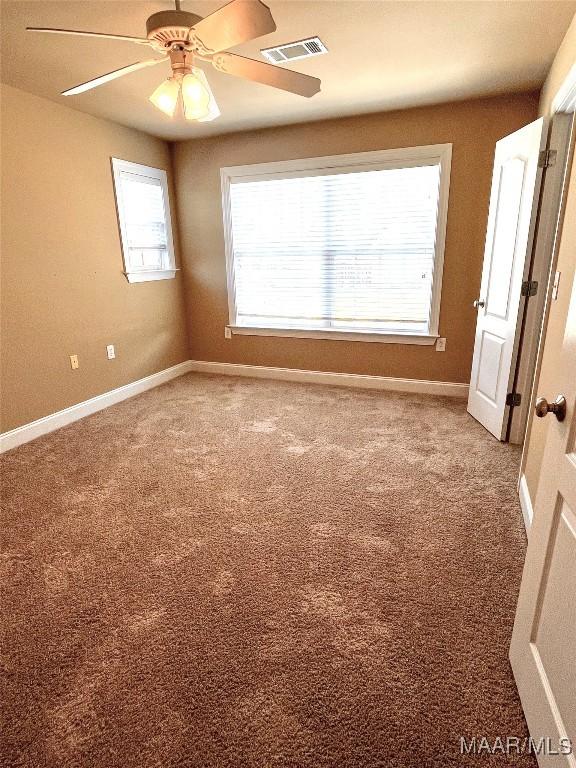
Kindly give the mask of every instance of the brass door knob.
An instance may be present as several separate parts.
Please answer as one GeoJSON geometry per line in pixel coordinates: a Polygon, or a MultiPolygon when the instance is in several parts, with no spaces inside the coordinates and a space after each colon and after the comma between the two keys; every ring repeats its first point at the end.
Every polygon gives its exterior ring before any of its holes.
{"type": "Polygon", "coordinates": [[[485,301],[483,300],[478,299],[473,302],[473,306],[476,308],[483,308],[485,305],[485,301]]]}
{"type": "Polygon", "coordinates": [[[559,395],[553,403],[550,403],[543,397],[538,398],[535,405],[535,412],[537,417],[541,418],[545,417],[548,413],[553,413],[560,422],[564,420],[566,415],[566,399],[563,395],[559,395]]]}

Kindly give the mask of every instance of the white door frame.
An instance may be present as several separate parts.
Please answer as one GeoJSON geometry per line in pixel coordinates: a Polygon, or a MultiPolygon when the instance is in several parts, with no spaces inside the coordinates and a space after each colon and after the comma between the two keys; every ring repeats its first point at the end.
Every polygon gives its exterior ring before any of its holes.
{"type": "MultiPolygon", "coordinates": [[[[561,176],[557,182],[556,195],[549,188],[546,200],[546,180],[542,203],[541,220],[547,217],[544,235],[539,227],[536,240],[535,262],[539,258],[539,277],[533,276],[545,290],[540,293],[541,310],[535,302],[531,308],[537,319],[539,315],[542,319],[536,323],[532,317],[532,326],[524,341],[526,348],[524,356],[524,364],[528,366],[524,373],[526,383],[530,385],[530,393],[527,385],[524,399],[524,409],[513,409],[520,411],[515,422],[513,414],[511,429],[511,437],[523,437],[523,446],[518,483],[519,494],[526,527],[528,533],[531,524],[533,501],[530,496],[524,472],[527,461],[527,452],[537,393],[536,389],[541,368],[545,336],[549,312],[566,200],[570,172],[576,139],[576,64],[574,64],[554,97],[551,110],[552,117],[564,114],[573,118],[570,135],[566,142],[564,162],[558,157],[558,168],[561,172],[561,176]],[[522,428],[525,420],[526,428],[522,428]]],[[[565,123],[571,122],[568,117],[565,123]]]]}
{"type": "Polygon", "coordinates": [[[554,97],[552,105],[552,114],[559,113],[572,113],[576,112],[576,63],[572,65],[568,74],[554,97]]]}
{"type": "Polygon", "coordinates": [[[572,115],[556,113],[551,121],[547,143],[548,150],[556,153],[553,160],[554,164],[546,169],[542,183],[539,205],[537,230],[530,261],[526,265],[525,280],[538,284],[536,296],[525,299],[522,315],[518,357],[514,382],[511,390],[521,394],[521,404],[512,408],[507,437],[511,443],[522,444],[526,431],[532,404],[532,390],[534,382],[540,337],[545,319],[548,293],[547,288],[554,260],[556,238],[560,222],[560,217],[568,172],[570,168],[570,152],[572,133],[572,115]]]}

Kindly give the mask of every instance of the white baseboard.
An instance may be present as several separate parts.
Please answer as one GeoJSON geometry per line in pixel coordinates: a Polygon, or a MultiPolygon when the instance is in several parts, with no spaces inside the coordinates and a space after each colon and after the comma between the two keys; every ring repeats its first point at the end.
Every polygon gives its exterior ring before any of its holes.
{"type": "Polygon", "coordinates": [[[347,387],[451,396],[466,398],[468,394],[468,385],[461,383],[444,382],[352,374],[316,371],[215,362],[200,361],[192,360],[190,369],[197,372],[269,379],[347,387]]]}
{"type": "Polygon", "coordinates": [[[533,507],[525,475],[522,474],[519,481],[518,488],[519,498],[525,525],[528,536],[530,531],[533,515],[533,507]]]}
{"type": "Polygon", "coordinates": [[[102,394],[4,433],[0,434],[0,453],[9,450],[117,403],[153,388],[192,370],[191,361],[186,361],[126,385],[102,394]]]}
{"type": "Polygon", "coordinates": [[[189,360],[126,385],[102,394],[4,433],[0,434],[0,454],[124,400],[146,391],[188,372],[198,372],[329,385],[460,397],[466,398],[468,394],[468,384],[339,373],[215,362],[189,360]]]}

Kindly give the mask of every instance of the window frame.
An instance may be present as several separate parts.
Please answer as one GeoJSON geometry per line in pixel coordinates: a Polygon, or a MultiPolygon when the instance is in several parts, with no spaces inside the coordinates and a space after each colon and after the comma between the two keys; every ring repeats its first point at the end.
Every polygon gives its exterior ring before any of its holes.
{"type": "Polygon", "coordinates": [[[148,166],[113,157],[111,159],[114,192],[122,255],[124,268],[123,273],[129,283],[136,283],[175,278],[177,268],[176,268],[168,187],[167,172],[163,169],[148,166]],[[152,269],[134,269],[130,263],[128,255],[126,226],[122,196],[120,192],[121,175],[122,171],[148,179],[159,181],[163,196],[167,241],[166,263],[162,268],[152,269]]]}
{"type": "Polygon", "coordinates": [[[232,335],[246,335],[305,338],[427,345],[433,345],[439,336],[439,321],[451,169],[452,143],[441,144],[308,158],[248,165],[224,167],[220,168],[225,249],[226,259],[229,320],[227,328],[232,335]],[[301,329],[236,326],[235,267],[234,262],[231,205],[231,186],[238,183],[345,173],[415,167],[423,165],[440,165],[440,173],[437,226],[432,281],[430,320],[428,333],[326,329],[301,329]]]}

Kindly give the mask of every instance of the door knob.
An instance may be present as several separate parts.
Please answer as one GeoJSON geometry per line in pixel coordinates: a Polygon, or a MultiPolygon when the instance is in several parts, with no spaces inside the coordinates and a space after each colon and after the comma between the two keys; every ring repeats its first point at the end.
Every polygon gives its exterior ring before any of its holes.
{"type": "Polygon", "coordinates": [[[538,398],[535,405],[535,412],[537,417],[541,418],[545,417],[548,413],[553,413],[560,422],[564,420],[566,415],[566,399],[563,395],[559,395],[553,403],[550,403],[543,397],[538,398]]]}
{"type": "Polygon", "coordinates": [[[478,299],[473,302],[473,306],[476,308],[483,308],[485,305],[485,301],[483,300],[478,299]]]}

